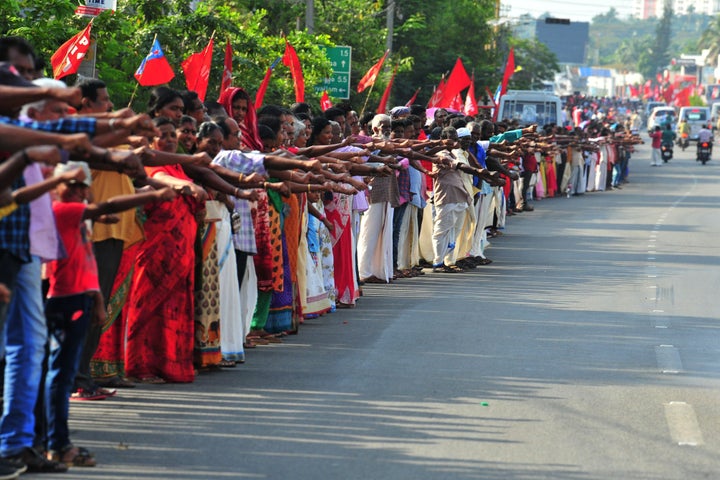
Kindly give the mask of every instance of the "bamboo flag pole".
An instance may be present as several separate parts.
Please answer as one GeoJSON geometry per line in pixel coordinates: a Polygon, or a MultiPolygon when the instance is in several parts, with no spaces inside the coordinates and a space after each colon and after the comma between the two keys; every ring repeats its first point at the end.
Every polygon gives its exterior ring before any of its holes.
{"type": "Polygon", "coordinates": [[[359,118],[362,118],[364,113],[367,106],[368,101],[374,87],[375,82],[374,81],[369,89],[368,94],[366,97],[363,107],[359,116],[359,118]]]}

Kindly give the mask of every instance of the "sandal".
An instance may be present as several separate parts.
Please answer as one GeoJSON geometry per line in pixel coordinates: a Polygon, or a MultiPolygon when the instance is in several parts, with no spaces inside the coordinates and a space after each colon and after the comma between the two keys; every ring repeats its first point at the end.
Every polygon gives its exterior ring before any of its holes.
{"type": "Polygon", "coordinates": [[[76,447],[71,444],[58,451],[52,451],[48,452],[48,460],[64,464],[69,467],[71,466],[80,467],[93,467],[97,464],[93,455],[86,449],[82,447],[76,447]]]}
{"type": "Polygon", "coordinates": [[[21,453],[15,455],[3,457],[4,461],[11,464],[24,465],[28,473],[62,473],[67,471],[68,467],[66,464],[50,460],[33,448],[29,447],[25,447],[21,453]]]}
{"type": "Polygon", "coordinates": [[[236,366],[236,362],[231,360],[222,360],[217,363],[218,368],[219,367],[224,368],[235,368],[236,366]]]}
{"type": "Polygon", "coordinates": [[[76,392],[72,393],[69,400],[76,401],[95,401],[102,400],[106,399],[108,395],[100,392],[100,389],[96,390],[86,390],[82,388],[78,388],[76,392]]]}

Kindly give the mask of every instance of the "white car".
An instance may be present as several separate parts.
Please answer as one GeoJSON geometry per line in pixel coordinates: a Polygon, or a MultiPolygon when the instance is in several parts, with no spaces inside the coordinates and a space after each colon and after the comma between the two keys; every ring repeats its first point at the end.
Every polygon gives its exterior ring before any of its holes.
{"type": "Polygon", "coordinates": [[[674,107],[662,106],[660,107],[655,107],[651,113],[647,123],[648,133],[652,132],[656,126],[662,126],[670,121],[670,123],[674,131],[677,117],[676,112],[674,107]]]}

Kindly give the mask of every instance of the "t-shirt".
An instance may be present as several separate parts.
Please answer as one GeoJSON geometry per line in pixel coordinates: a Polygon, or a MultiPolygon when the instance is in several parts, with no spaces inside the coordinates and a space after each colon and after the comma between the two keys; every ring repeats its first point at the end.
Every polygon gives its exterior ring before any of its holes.
{"type": "Polygon", "coordinates": [[[50,285],[48,297],[60,297],[80,294],[91,291],[99,291],[99,287],[97,267],[88,230],[83,219],[86,204],[74,202],[54,202],[53,207],[58,231],[68,256],[61,260],[56,260],[48,263],[48,274],[50,285]]]}
{"type": "MultiPolygon", "coordinates": [[[[99,242],[111,239],[123,240],[125,249],[143,239],[143,232],[137,220],[136,209],[130,209],[116,214],[121,220],[117,223],[110,224],[102,223],[94,223],[92,237],[93,242],[99,242]]],[[[127,175],[116,172],[92,169],[92,183],[90,189],[93,196],[93,201],[97,203],[106,201],[115,196],[134,194],[135,190],[131,179],[127,175]]]]}

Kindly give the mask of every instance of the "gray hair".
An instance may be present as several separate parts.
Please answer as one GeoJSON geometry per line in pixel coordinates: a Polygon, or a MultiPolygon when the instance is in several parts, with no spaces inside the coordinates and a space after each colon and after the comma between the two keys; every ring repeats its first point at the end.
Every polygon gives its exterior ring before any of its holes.
{"type": "MultiPolygon", "coordinates": [[[[51,88],[68,88],[64,82],[50,78],[40,78],[32,81],[33,84],[38,87],[51,88]]],[[[42,110],[45,106],[47,102],[48,98],[44,98],[44,99],[29,103],[22,106],[20,114],[27,117],[30,110],[42,110]]]]}

